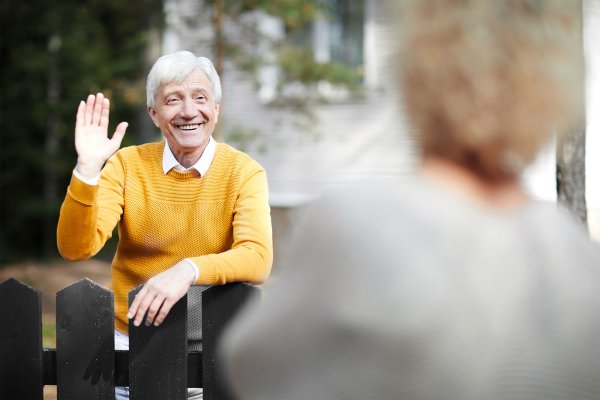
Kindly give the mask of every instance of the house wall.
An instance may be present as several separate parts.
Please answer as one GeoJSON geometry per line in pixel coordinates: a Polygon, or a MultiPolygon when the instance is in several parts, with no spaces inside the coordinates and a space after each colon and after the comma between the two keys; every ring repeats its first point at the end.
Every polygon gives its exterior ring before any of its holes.
{"type": "Polygon", "coordinates": [[[600,0],[584,0],[584,48],[586,59],[586,108],[586,191],[586,197],[588,209],[588,223],[591,236],[600,243],[600,45],[600,0]]]}
{"type": "MultiPolygon", "coordinates": [[[[399,102],[395,81],[393,15],[389,8],[393,1],[383,0],[366,0],[366,15],[364,39],[365,71],[365,90],[363,96],[314,106],[316,122],[293,110],[268,106],[264,100],[264,94],[249,75],[227,63],[222,74],[223,97],[219,125],[221,138],[250,154],[264,166],[268,173],[273,210],[284,210],[306,202],[315,194],[332,187],[362,179],[374,179],[384,176],[400,176],[408,173],[414,168],[416,159],[415,150],[399,102]]],[[[197,0],[169,0],[166,6],[167,28],[163,42],[165,53],[183,49],[211,57],[212,30],[210,26],[210,16],[197,0]]],[[[524,184],[533,197],[545,201],[556,201],[556,190],[554,146],[550,145],[525,173],[524,184]]],[[[600,211],[600,196],[597,192],[600,186],[598,159],[598,122],[596,117],[588,120],[588,201],[593,208],[590,213],[590,228],[600,240],[600,211]],[[595,149],[589,149],[594,142],[595,149]]],[[[275,235],[287,225],[285,213],[277,211],[274,215],[275,235]]],[[[588,4],[595,3],[594,35],[598,36],[600,14],[597,0],[586,0],[588,4]]],[[[265,17],[262,28],[277,33],[277,23],[265,17]]],[[[599,69],[597,50],[593,50],[596,64],[595,70],[599,69]]],[[[256,49],[268,56],[265,49],[256,49]]]]}

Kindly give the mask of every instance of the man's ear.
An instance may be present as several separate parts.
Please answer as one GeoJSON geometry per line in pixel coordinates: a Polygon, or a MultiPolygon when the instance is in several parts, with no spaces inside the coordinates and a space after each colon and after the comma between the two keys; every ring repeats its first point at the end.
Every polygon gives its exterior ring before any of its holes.
{"type": "Polygon", "coordinates": [[[220,108],[220,101],[219,103],[215,103],[215,115],[214,113],[215,119],[215,123],[219,122],[218,121],[219,114],[220,108]]]}
{"type": "Polygon", "coordinates": [[[157,119],[157,114],[156,110],[152,107],[148,107],[148,109],[147,109],[150,116],[156,127],[160,127],[159,124],[158,117],[157,119]]]}

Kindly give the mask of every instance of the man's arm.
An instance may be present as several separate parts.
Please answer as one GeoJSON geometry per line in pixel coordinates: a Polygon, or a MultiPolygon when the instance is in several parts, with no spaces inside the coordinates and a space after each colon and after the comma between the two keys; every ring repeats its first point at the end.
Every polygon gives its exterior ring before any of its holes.
{"type": "Polygon", "coordinates": [[[243,281],[258,284],[262,283],[268,278],[272,264],[273,258],[272,229],[268,196],[268,185],[265,171],[261,168],[249,174],[243,184],[234,210],[233,231],[233,244],[231,249],[223,253],[206,255],[190,258],[201,269],[198,284],[212,285],[243,281]]]}
{"type": "Polygon", "coordinates": [[[59,252],[65,259],[73,261],[87,259],[97,254],[111,236],[115,227],[122,215],[124,202],[123,193],[124,172],[121,164],[116,156],[109,160],[103,170],[99,185],[91,185],[82,181],[74,173],[73,175],[60,211],[57,229],[57,243],[59,252]]]}
{"type": "MultiPolygon", "coordinates": [[[[118,175],[119,167],[113,163],[109,168],[112,172],[107,180],[107,189],[102,196],[108,196],[107,199],[99,199],[98,185],[90,185],[73,176],[60,212],[57,230],[57,243],[59,251],[64,258],[71,260],[87,259],[97,253],[109,237],[122,211],[122,187],[119,183],[118,175]],[[111,217],[102,219],[102,223],[98,223],[99,205],[100,200],[108,207],[108,213],[100,212],[111,217]]],[[[107,160],[119,148],[127,126],[125,122],[119,124],[112,138],[108,138],[108,130],[110,102],[100,92],[97,96],[89,95],[86,102],[81,101],[76,114],[75,142],[78,159],[75,171],[86,179],[92,179],[98,176],[107,160]]]]}
{"type": "MultiPolygon", "coordinates": [[[[234,210],[233,231],[234,241],[231,249],[222,253],[190,258],[199,267],[200,277],[196,283],[212,285],[240,281],[262,283],[269,275],[273,259],[272,233],[268,195],[268,185],[265,171],[258,167],[248,174],[243,183],[234,210]]],[[[187,291],[193,283],[194,271],[187,261],[182,261],[169,269],[151,278],[137,295],[128,312],[128,318],[133,319],[135,325],[141,324],[146,313],[146,324],[160,325],[172,307],[187,291]]]]}

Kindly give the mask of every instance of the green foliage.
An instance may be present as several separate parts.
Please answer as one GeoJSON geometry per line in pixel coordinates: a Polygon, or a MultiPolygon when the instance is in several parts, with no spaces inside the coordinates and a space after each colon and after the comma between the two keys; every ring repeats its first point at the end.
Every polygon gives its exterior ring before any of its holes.
{"type": "Polygon", "coordinates": [[[332,84],[337,85],[344,86],[351,90],[356,91],[359,89],[360,77],[359,71],[352,67],[338,62],[332,62],[320,63],[314,60],[311,50],[304,47],[299,47],[287,44],[281,46],[278,62],[282,72],[280,81],[285,83],[298,82],[306,86],[310,86],[322,81],[326,81],[332,84]]]}
{"type": "MultiPolygon", "coordinates": [[[[162,0],[142,0],[131,2],[112,0],[72,0],[50,1],[33,0],[29,1],[3,1],[0,6],[0,57],[2,64],[0,71],[0,263],[44,256],[56,256],[54,232],[58,213],[76,158],[73,141],[74,118],[78,103],[90,93],[101,91],[112,99],[111,126],[123,120],[132,121],[144,103],[143,81],[147,69],[143,56],[148,40],[148,29],[159,27],[162,20],[162,0]]],[[[125,138],[131,145],[136,135],[130,132],[125,138]]]]}
{"type": "MultiPolygon", "coordinates": [[[[273,66],[279,72],[275,89],[275,96],[270,105],[292,109],[304,118],[308,118],[314,122],[316,118],[313,108],[315,101],[328,101],[320,96],[318,89],[320,83],[326,82],[339,89],[347,90],[352,94],[359,94],[363,77],[362,68],[334,61],[326,62],[315,61],[313,49],[306,39],[310,34],[310,25],[320,16],[326,18],[331,15],[331,3],[323,0],[206,0],[205,3],[211,8],[212,22],[215,33],[214,49],[216,69],[223,75],[225,60],[233,61],[237,67],[252,74],[258,86],[257,72],[264,66],[273,66]],[[275,38],[263,34],[255,23],[248,23],[243,17],[255,12],[261,12],[277,17],[283,24],[286,34],[282,37],[275,38]],[[239,31],[224,29],[225,23],[233,23],[239,31]],[[291,86],[295,90],[288,90],[291,86]]],[[[227,134],[228,141],[239,136],[239,132],[235,130],[227,134]]],[[[362,7],[364,3],[355,1],[357,7],[362,7]]],[[[242,144],[247,144],[249,138],[245,137],[242,144]]]]}
{"type": "Polygon", "coordinates": [[[318,0],[204,0],[208,6],[212,7],[215,12],[219,12],[228,17],[237,18],[246,13],[256,11],[263,11],[281,18],[286,27],[297,27],[312,21],[323,8],[321,4],[318,0]]]}
{"type": "Polygon", "coordinates": [[[227,140],[235,144],[237,149],[246,152],[252,150],[261,153],[267,152],[268,143],[270,139],[261,134],[260,130],[253,128],[246,128],[242,126],[236,126],[228,132],[227,140]]]}

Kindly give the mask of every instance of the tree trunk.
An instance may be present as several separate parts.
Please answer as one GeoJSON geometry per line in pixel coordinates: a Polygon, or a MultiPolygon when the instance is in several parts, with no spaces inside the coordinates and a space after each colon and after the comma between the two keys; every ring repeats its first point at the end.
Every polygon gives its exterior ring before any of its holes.
{"type": "Polygon", "coordinates": [[[224,6],[222,1],[216,1],[213,7],[213,16],[212,20],[214,32],[214,63],[216,71],[220,76],[223,72],[223,66],[225,51],[225,40],[223,30],[223,26],[224,6]]]}
{"type": "Polygon", "coordinates": [[[581,129],[576,133],[565,138],[557,145],[557,169],[556,171],[558,200],[574,213],[575,216],[587,227],[587,210],[585,194],[585,129],[581,129]]]}
{"type": "MultiPolygon", "coordinates": [[[[587,229],[587,215],[585,173],[586,136],[585,127],[585,117],[573,129],[572,134],[565,137],[558,142],[556,156],[556,172],[558,201],[566,206],[584,225],[587,229]]],[[[583,35],[583,1],[578,1],[576,6],[579,7],[579,12],[581,17],[579,23],[579,57],[581,61],[581,73],[585,74],[584,50],[583,35]]],[[[585,99],[581,103],[584,108],[582,115],[585,115],[585,99]]],[[[581,96],[585,96],[584,89],[581,96]]]]}
{"type": "Polygon", "coordinates": [[[56,240],[55,236],[56,226],[56,220],[52,211],[58,208],[58,176],[56,163],[59,151],[59,126],[60,122],[56,108],[58,104],[60,95],[59,54],[61,45],[60,36],[56,33],[52,33],[48,39],[48,76],[47,95],[48,113],[45,136],[45,149],[47,160],[44,164],[44,187],[43,194],[45,207],[43,240],[42,244],[44,257],[49,257],[56,254],[56,240]]]}
{"type": "MultiPolygon", "coordinates": [[[[212,22],[214,33],[214,65],[222,83],[223,81],[224,64],[225,50],[225,37],[223,31],[223,27],[224,5],[222,0],[214,2],[212,22]]],[[[220,126],[217,124],[214,129],[213,136],[217,141],[223,140],[220,126]]]]}
{"type": "MultiPolygon", "coordinates": [[[[143,106],[139,108],[135,117],[137,129],[128,134],[136,133],[136,143],[146,143],[156,141],[160,135],[149,116],[146,105],[145,86],[147,76],[143,76],[140,87],[144,89],[143,106]]],[[[148,37],[144,55],[144,70],[149,71],[153,64],[162,54],[162,50],[161,32],[157,27],[159,23],[158,19],[150,18],[148,21],[147,33],[148,37]]]]}

